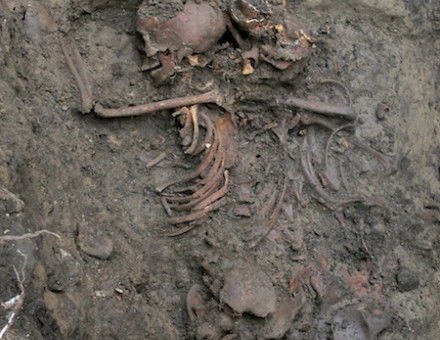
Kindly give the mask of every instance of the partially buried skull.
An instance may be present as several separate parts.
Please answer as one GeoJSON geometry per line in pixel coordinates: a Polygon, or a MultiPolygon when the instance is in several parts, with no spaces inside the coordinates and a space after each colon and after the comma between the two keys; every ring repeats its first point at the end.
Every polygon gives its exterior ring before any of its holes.
{"type": "Polygon", "coordinates": [[[157,83],[162,83],[168,79],[174,72],[174,66],[180,62],[184,57],[195,53],[202,53],[207,51],[219,40],[226,30],[226,25],[222,11],[218,8],[213,6],[208,3],[202,3],[198,4],[192,1],[187,1],[182,11],[178,12],[176,16],[164,20],[154,16],[147,16],[151,7],[150,1],[147,0],[142,3],[138,10],[137,23],[137,29],[142,34],[145,44],[145,52],[151,63],[145,65],[144,69],[152,69],[160,65],[161,67],[152,71],[151,74],[157,83]]]}
{"type": "MultiPolygon", "coordinates": [[[[313,42],[304,25],[297,17],[287,14],[285,8],[275,8],[265,0],[231,0],[227,13],[223,13],[221,9],[211,2],[196,2],[191,0],[178,4],[170,0],[157,1],[153,0],[144,0],[138,9],[137,18],[137,29],[142,35],[145,43],[144,48],[147,58],[143,70],[151,70],[150,74],[158,85],[168,80],[175,72],[175,67],[181,62],[184,57],[197,53],[203,53],[209,51],[213,45],[217,43],[226,31],[227,21],[225,15],[229,16],[238,30],[248,36],[253,46],[253,55],[256,65],[260,59],[280,70],[285,70],[295,63],[299,65],[301,69],[310,55],[313,42]],[[168,16],[163,15],[168,12],[168,16]]],[[[246,63],[247,51],[243,53],[243,59],[246,63]]]]}

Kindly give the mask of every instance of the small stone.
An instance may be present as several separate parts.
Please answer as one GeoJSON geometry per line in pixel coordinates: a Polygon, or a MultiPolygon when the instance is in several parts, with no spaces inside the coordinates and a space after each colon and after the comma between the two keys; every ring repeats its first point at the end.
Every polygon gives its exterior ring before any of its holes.
{"type": "Polygon", "coordinates": [[[60,108],[64,111],[67,111],[69,107],[66,105],[64,105],[60,108]]]}
{"type": "Polygon", "coordinates": [[[0,212],[2,211],[7,214],[17,213],[21,212],[24,206],[24,202],[17,197],[17,196],[6,189],[4,188],[0,188],[0,212]]]}
{"type": "Polygon", "coordinates": [[[121,295],[125,292],[120,288],[118,287],[114,289],[115,292],[121,295]]]}
{"type": "Polygon", "coordinates": [[[241,203],[253,203],[254,201],[253,195],[252,194],[252,190],[249,186],[245,185],[241,185],[238,190],[238,201],[241,203]]]}
{"type": "Polygon", "coordinates": [[[347,306],[338,311],[334,317],[332,323],[333,339],[349,339],[364,340],[377,339],[379,334],[389,327],[391,322],[391,318],[389,314],[376,309],[370,312],[370,307],[366,308],[360,305],[350,305],[352,306],[347,306]]]}
{"type": "Polygon", "coordinates": [[[239,264],[227,273],[223,287],[220,293],[221,300],[231,307],[236,313],[249,313],[259,317],[266,317],[267,315],[275,312],[276,298],[275,291],[269,276],[258,268],[250,264],[239,264]]]}
{"type": "Polygon", "coordinates": [[[376,110],[376,116],[378,120],[382,120],[386,119],[387,115],[389,114],[390,110],[389,106],[383,103],[379,103],[376,110]]]}
{"type": "Polygon", "coordinates": [[[24,20],[25,25],[25,29],[27,36],[33,40],[39,40],[44,38],[47,33],[56,31],[57,27],[55,22],[48,9],[44,5],[37,2],[32,2],[26,9],[24,20]]]}
{"type": "Polygon", "coordinates": [[[254,71],[254,69],[252,65],[248,59],[244,59],[243,61],[243,65],[242,74],[245,75],[249,75],[253,73],[254,71]]]}
{"type": "Polygon", "coordinates": [[[378,234],[383,234],[385,233],[387,229],[385,224],[383,223],[379,223],[375,224],[372,228],[373,231],[378,234]]]}
{"type": "Polygon", "coordinates": [[[415,289],[418,288],[419,284],[419,279],[417,274],[409,269],[405,267],[401,267],[398,272],[397,275],[397,282],[399,291],[403,292],[407,292],[415,289]]]}
{"type": "Polygon", "coordinates": [[[81,250],[85,253],[93,257],[104,260],[109,258],[113,251],[113,243],[111,239],[103,235],[95,235],[89,234],[85,237],[81,232],[79,236],[79,241],[78,243],[81,250]]]}
{"type": "Polygon", "coordinates": [[[220,314],[218,317],[218,325],[223,331],[227,332],[232,330],[233,326],[233,321],[231,318],[231,317],[224,313],[220,313],[220,314]]]}
{"type": "Polygon", "coordinates": [[[65,289],[64,288],[63,282],[55,277],[51,276],[48,280],[48,287],[50,291],[57,293],[61,292],[65,289]]]}
{"type": "Polygon", "coordinates": [[[292,325],[293,320],[297,314],[303,306],[306,300],[304,295],[301,291],[301,293],[295,297],[295,299],[286,298],[284,302],[278,307],[276,311],[267,323],[263,329],[262,333],[263,339],[281,339],[289,329],[292,325]]]}
{"type": "Polygon", "coordinates": [[[199,340],[212,339],[219,339],[221,335],[221,332],[216,328],[206,322],[197,327],[195,339],[199,340]]]}
{"type": "Polygon", "coordinates": [[[250,207],[247,205],[237,205],[236,207],[235,205],[234,212],[233,210],[235,216],[242,217],[250,217],[252,212],[251,211],[250,207]]]}

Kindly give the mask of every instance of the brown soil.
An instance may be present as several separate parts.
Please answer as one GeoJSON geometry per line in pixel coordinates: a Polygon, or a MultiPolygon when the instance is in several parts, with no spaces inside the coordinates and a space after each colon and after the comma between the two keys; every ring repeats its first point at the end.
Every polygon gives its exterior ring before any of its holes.
{"type": "MultiPolygon", "coordinates": [[[[264,62],[255,67],[255,73],[244,77],[238,48],[228,32],[204,58],[213,58],[208,67],[192,68],[185,57],[177,74],[165,85],[155,86],[148,72],[141,72],[144,62],[143,41],[134,24],[139,0],[50,0],[44,1],[0,0],[0,235],[18,235],[44,229],[60,234],[60,239],[48,234],[20,241],[0,241],[0,303],[20,293],[13,267],[22,271],[25,294],[24,305],[4,339],[385,339],[439,339],[440,228],[440,6],[438,0],[288,0],[284,11],[306,20],[316,41],[311,59],[300,73],[293,67],[281,71],[264,62]],[[183,153],[176,123],[171,110],[130,118],[101,119],[92,113],[81,115],[78,89],[67,66],[59,41],[66,35],[75,41],[89,73],[95,99],[107,107],[128,106],[197,93],[214,87],[237,98],[245,96],[254,100],[235,100],[232,104],[237,131],[235,166],[230,167],[227,204],[196,222],[197,226],[185,234],[172,238],[165,236],[183,227],[170,225],[155,188],[195,167],[198,160],[183,153]],[[337,80],[349,90],[357,117],[355,139],[349,128],[333,136],[329,156],[331,186],[324,188],[334,201],[362,196],[362,203],[355,202],[335,211],[320,203],[320,196],[305,177],[301,162],[306,151],[317,173],[324,169],[325,144],[331,132],[323,128],[287,127],[295,114],[304,112],[283,104],[292,96],[346,105],[347,97],[339,84],[319,82],[324,78],[337,80]],[[263,212],[275,209],[284,178],[287,190],[269,236],[263,212]],[[363,144],[389,157],[389,170],[363,144]],[[146,166],[164,151],[166,157],[153,166],[146,166]],[[305,138],[310,151],[303,148],[305,138]]],[[[183,6],[183,0],[149,1],[152,14],[170,18],[183,6]]],[[[221,116],[223,111],[215,105],[202,106],[210,116],[221,116]]],[[[0,305],[0,331],[6,323],[8,312],[0,305]]]]}

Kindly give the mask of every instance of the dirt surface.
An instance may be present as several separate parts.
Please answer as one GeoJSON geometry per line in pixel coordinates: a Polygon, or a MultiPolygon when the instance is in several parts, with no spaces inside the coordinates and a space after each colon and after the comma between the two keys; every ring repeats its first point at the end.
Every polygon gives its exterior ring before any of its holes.
{"type": "MultiPolygon", "coordinates": [[[[20,293],[14,266],[25,289],[24,305],[4,339],[420,339],[440,339],[440,265],[439,261],[440,193],[440,36],[440,8],[438,0],[303,0],[273,1],[276,16],[299,16],[307,23],[316,42],[304,69],[294,65],[283,71],[261,61],[249,76],[242,75],[241,51],[228,32],[200,60],[207,59],[207,67],[192,67],[184,56],[176,73],[163,86],[156,86],[145,66],[143,39],[136,29],[135,19],[140,0],[50,0],[44,1],[0,0],[0,235],[19,235],[47,228],[61,237],[46,234],[19,241],[0,241],[0,303],[20,293]],[[88,70],[95,100],[108,107],[133,105],[198,93],[214,88],[236,99],[229,104],[237,127],[235,164],[231,168],[227,204],[196,222],[192,230],[178,237],[166,237],[183,226],[170,225],[155,188],[168,180],[178,178],[198,163],[196,158],[183,154],[175,118],[167,111],[130,118],[101,119],[92,113],[81,115],[78,90],[59,44],[66,35],[74,41],[88,70]],[[302,166],[307,156],[318,174],[325,168],[325,145],[331,131],[320,126],[289,125],[299,110],[283,104],[292,96],[348,105],[343,86],[348,89],[357,118],[355,132],[345,130],[335,134],[329,147],[329,185],[323,189],[334,200],[362,198],[333,210],[310,183],[302,166]],[[268,225],[261,215],[280,194],[284,178],[286,191],[270,233],[266,236],[268,225]],[[157,165],[148,166],[161,152],[166,155],[157,165]],[[340,82],[321,83],[322,78],[340,82]]],[[[143,12],[169,19],[182,9],[184,1],[148,1],[141,6],[143,12]]],[[[225,114],[217,105],[201,105],[211,117],[225,114]]],[[[9,311],[0,306],[0,330],[6,323],[9,311]]],[[[348,122],[343,119],[331,120],[340,127],[348,122]]],[[[226,13],[227,0],[218,7],[226,13]]]]}

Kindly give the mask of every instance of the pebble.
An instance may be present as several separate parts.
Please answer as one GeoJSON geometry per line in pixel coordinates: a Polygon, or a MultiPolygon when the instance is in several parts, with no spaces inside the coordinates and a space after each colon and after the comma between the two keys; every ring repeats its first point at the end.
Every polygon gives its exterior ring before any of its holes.
{"type": "Polygon", "coordinates": [[[397,282],[399,291],[403,292],[407,292],[415,289],[418,288],[419,284],[419,279],[417,274],[409,269],[405,267],[401,267],[398,272],[397,275],[397,282]]]}
{"type": "Polygon", "coordinates": [[[376,110],[376,115],[377,119],[382,120],[386,119],[388,114],[389,114],[390,110],[389,106],[384,103],[379,103],[376,110]]]}
{"type": "Polygon", "coordinates": [[[0,187],[0,211],[4,210],[5,213],[8,214],[18,213],[22,211],[24,207],[24,202],[17,197],[17,196],[6,189],[0,187]]]}
{"type": "Polygon", "coordinates": [[[48,9],[41,4],[37,2],[31,2],[31,4],[27,6],[24,21],[25,25],[25,29],[27,36],[33,40],[38,40],[43,39],[45,35],[49,32],[55,32],[57,28],[54,20],[50,14],[48,9]]]}
{"type": "Polygon", "coordinates": [[[109,258],[113,251],[113,241],[109,238],[103,235],[94,235],[90,234],[86,236],[81,233],[80,234],[78,243],[81,250],[85,253],[93,257],[104,260],[109,258]]]}
{"type": "Polygon", "coordinates": [[[224,285],[220,293],[221,300],[231,307],[236,313],[249,313],[263,318],[270,314],[275,312],[276,298],[275,291],[269,276],[254,265],[246,264],[241,264],[236,266],[228,272],[225,278],[224,285]]]}
{"type": "Polygon", "coordinates": [[[245,185],[241,185],[238,190],[238,201],[241,203],[253,203],[254,201],[253,195],[252,194],[252,190],[249,186],[245,185]]]}
{"type": "Polygon", "coordinates": [[[47,284],[50,291],[58,293],[64,291],[64,286],[62,280],[60,280],[54,277],[50,277],[48,280],[47,284]]]}
{"type": "Polygon", "coordinates": [[[217,323],[220,328],[224,331],[227,332],[232,330],[233,326],[233,320],[228,315],[224,313],[220,313],[219,317],[218,315],[218,319],[217,323]]]}
{"type": "Polygon", "coordinates": [[[217,329],[211,325],[207,323],[202,323],[201,325],[197,327],[195,339],[196,337],[196,340],[215,339],[219,339],[220,335],[221,337],[221,332],[217,329]]]}
{"type": "Polygon", "coordinates": [[[274,314],[267,323],[263,329],[262,333],[263,339],[281,339],[289,329],[292,325],[293,320],[305,302],[305,297],[302,292],[293,299],[288,298],[279,306],[274,314]]]}
{"type": "Polygon", "coordinates": [[[377,339],[380,333],[390,326],[391,317],[379,310],[375,310],[374,314],[365,309],[364,307],[354,305],[345,307],[339,311],[334,317],[332,323],[333,339],[347,339],[366,340],[377,339]]]}
{"type": "Polygon", "coordinates": [[[251,208],[247,205],[236,205],[234,209],[234,214],[235,216],[244,217],[250,217],[252,213],[251,210],[251,208]]]}

